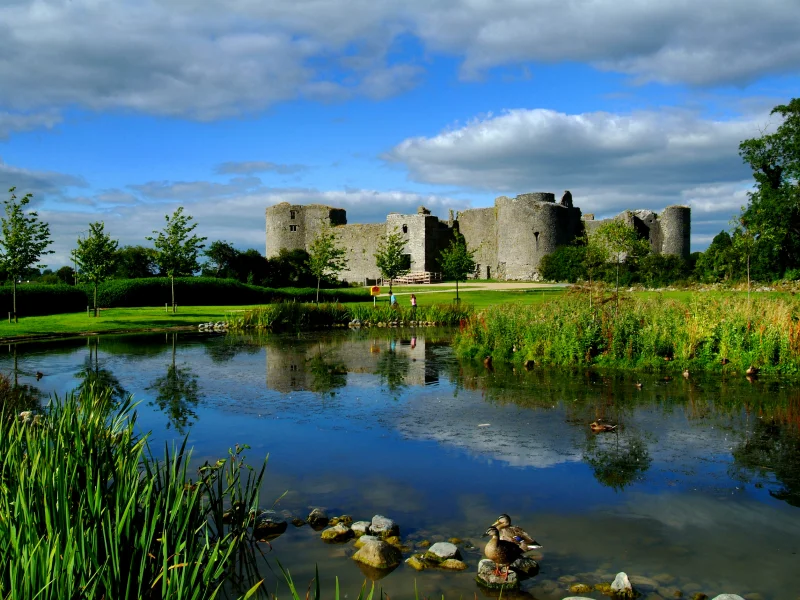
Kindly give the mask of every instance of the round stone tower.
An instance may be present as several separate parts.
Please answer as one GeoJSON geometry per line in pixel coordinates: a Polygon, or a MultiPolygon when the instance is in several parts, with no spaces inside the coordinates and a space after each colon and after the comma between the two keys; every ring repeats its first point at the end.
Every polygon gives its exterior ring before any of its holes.
{"type": "Polygon", "coordinates": [[[282,248],[293,250],[305,248],[305,207],[300,205],[291,205],[287,202],[283,202],[266,208],[266,258],[273,258],[277,256],[282,248]]]}
{"type": "Polygon", "coordinates": [[[495,199],[497,218],[498,277],[512,280],[526,280],[537,279],[539,266],[542,257],[553,252],[558,245],[569,243],[573,238],[580,223],[580,209],[572,208],[555,203],[555,196],[551,193],[529,193],[520,195],[512,199],[504,196],[495,199]]]}
{"type": "Polygon", "coordinates": [[[662,254],[671,254],[680,256],[684,258],[688,258],[690,253],[691,207],[676,205],[665,208],[659,218],[662,239],[661,250],[662,254]]]}

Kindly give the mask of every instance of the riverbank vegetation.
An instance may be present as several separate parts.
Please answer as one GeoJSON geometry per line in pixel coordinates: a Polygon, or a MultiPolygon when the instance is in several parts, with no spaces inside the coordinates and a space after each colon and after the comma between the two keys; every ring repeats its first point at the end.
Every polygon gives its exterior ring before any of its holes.
{"type": "Polygon", "coordinates": [[[421,325],[454,326],[466,321],[475,311],[471,306],[463,304],[430,304],[416,308],[396,306],[392,307],[384,303],[376,306],[368,304],[355,304],[347,305],[330,303],[310,304],[284,302],[256,307],[239,313],[231,313],[228,323],[231,330],[238,331],[250,329],[276,331],[301,331],[345,326],[351,323],[356,323],[361,326],[375,326],[408,325],[412,323],[421,325]]]}
{"type": "Polygon", "coordinates": [[[796,299],[760,297],[749,302],[745,297],[708,297],[693,295],[688,301],[668,300],[657,295],[649,297],[624,297],[618,303],[614,297],[596,298],[592,304],[586,294],[568,294],[557,301],[525,306],[509,304],[490,307],[469,319],[460,329],[454,341],[456,352],[462,357],[500,360],[523,364],[566,366],[601,366],[650,370],[720,370],[743,373],[751,367],[760,371],[785,375],[800,375],[800,304],[796,299]]]}
{"type": "Polygon", "coordinates": [[[132,400],[114,404],[109,389],[89,388],[60,400],[55,397],[45,411],[16,413],[4,409],[0,422],[0,455],[4,456],[0,490],[0,547],[4,548],[4,559],[0,568],[0,596],[11,600],[27,598],[211,598],[226,579],[234,562],[241,566],[251,538],[247,510],[224,518],[223,510],[230,505],[258,506],[258,492],[265,468],[255,472],[245,467],[242,447],[232,450],[227,458],[201,467],[195,479],[189,471],[190,453],[184,444],[155,459],[145,439],[136,434],[132,400]]]}

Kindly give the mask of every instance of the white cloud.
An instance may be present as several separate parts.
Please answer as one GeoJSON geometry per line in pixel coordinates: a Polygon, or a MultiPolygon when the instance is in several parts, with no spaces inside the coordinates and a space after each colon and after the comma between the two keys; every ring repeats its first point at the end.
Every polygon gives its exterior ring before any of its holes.
{"type": "Polygon", "coordinates": [[[334,100],[360,94],[377,99],[405,91],[417,83],[421,70],[414,57],[401,51],[406,38],[418,39],[423,53],[444,53],[462,60],[462,74],[472,78],[497,65],[531,65],[535,76],[535,63],[577,62],[631,75],[637,80],[699,85],[746,84],[769,74],[797,74],[800,54],[800,4],[793,0],[772,0],[757,9],[745,0],[709,0],[701,5],[691,0],[657,3],[634,0],[412,0],[402,3],[391,0],[274,0],[270,2],[210,0],[201,4],[184,0],[143,0],[139,2],[116,2],[112,0],[17,0],[0,5],[0,81],[0,133],[55,124],[59,107],[77,106],[93,110],[130,110],[152,114],[211,119],[252,112],[297,97],[334,100]]]}
{"type": "Polygon", "coordinates": [[[293,164],[282,164],[265,161],[242,161],[238,162],[224,162],[218,166],[216,172],[219,174],[232,174],[251,175],[257,173],[268,172],[272,172],[283,175],[296,174],[304,171],[308,169],[307,165],[293,164]]]}
{"type": "Polygon", "coordinates": [[[752,178],[737,152],[741,140],[760,135],[769,118],[765,113],[724,120],[712,120],[684,110],[644,111],[626,115],[601,112],[572,114],[540,109],[516,109],[497,116],[490,115],[432,137],[407,138],[385,155],[386,160],[405,166],[411,179],[428,183],[465,186],[512,194],[529,191],[572,191],[577,207],[600,216],[615,214],[625,209],[648,208],[657,210],[671,204],[690,204],[694,209],[694,217],[709,222],[707,230],[694,224],[693,231],[700,235],[719,232],[746,201],[752,178]]]}

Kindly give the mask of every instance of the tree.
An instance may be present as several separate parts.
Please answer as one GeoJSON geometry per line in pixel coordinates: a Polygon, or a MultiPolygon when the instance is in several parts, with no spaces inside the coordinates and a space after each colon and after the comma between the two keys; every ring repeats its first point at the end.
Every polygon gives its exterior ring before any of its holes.
{"type": "Polygon", "coordinates": [[[383,278],[389,280],[389,293],[392,294],[393,279],[408,273],[410,269],[408,256],[404,252],[406,243],[402,233],[395,228],[393,233],[385,235],[382,239],[379,245],[378,250],[374,255],[376,259],[376,265],[380,271],[383,278]]]}
{"type": "Polygon", "coordinates": [[[78,275],[79,279],[92,283],[94,290],[94,316],[98,317],[97,294],[98,285],[110,277],[115,267],[118,242],[111,239],[110,235],[104,232],[104,222],[95,222],[90,224],[89,235],[82,239],[78,238],[77,249],[73,250],[72,255],[79,270],[78,275]]]}
{"type": "Polygon", "coordinates": [[[749,204],[743,210],[739,220],[744,227],[763,236],[768,235],[772,241],[759,249],[759,255],[764,254],[763,261],[773,276],[781,276],[786,269],[800,267],[800,98],[794,98],[788,104],[776,106],[770,114],[780,116],[783,120],[774,133],[743,141],[739,147],[740,156],[752,169],[757,188],[749,194],[749,204]]]}
{"type": "Polygon", "coordinates": [[[599,226],[593,235],[596,236],[596,242],[605,247],[608,253],[615,263],[616,267],[616,284],[617,304],[619,301],[619,275],[620,265],[627,260],[631,260],[646,254],[649,250],[648,242],[639,238],[635,228],[621,219],[613,219],[599,226]]]}
{"type": "Polygon", "coordinates": [[[113,276],[118,279],[132,279],[152,277],[158,275],[158,267],[156,263],[156,252],[153,248],[149,248],[139,245],[133,246],[123,246],[117,252],[116,268],[113,276]]]}
{"type": "Polygon", "coordinates": [[[316,302],[319,303],[319,295],[320,281],[324,278],[336,276],[347,267],[346,250],[338,245],[338,236],[330,225],[323,221],[318,233],[309,247],[308,269],[316,277],[317,285],[316,302]]]}
{"type": "Polygon", "coordinates": [[[70,285],[74,285],[76,281],[76,272],[72,267],[68,266],[61,266],[55,273],[56,276],[59,282],[70,285]]]}
{"type": "Polygon", "coordinates": [[[732,280],[734,276],[735,256],[731,235],[727,231],[722,231],[713,238],[710,246],[698,257],[695,268],[695,274],[699,280],[709,283],[726,280],[732,280]]]}
{"type": "Polygon", "coordinates": [[[456,230],[449,246],[441,252],[440,259],[441,267],[445,277],[456,281],[456,302],[459,302],[458,285],[459,281],[466,281],[467,275],[475,271],[475,263],[474,258],[475,250],[469,250],[464,236],[456,230]]]}
{"type": "Polygon", "coordinates": [[[173,313],[176,311],[174,284],[174,277],[179,276],[188,276],[199,270],[198,257],[200,249],[204,248],[203,242],[208,238],[195,235],[190,235],[197,225],[196,223],[191,223],[193,217],[183,214],[183,207],[178,207],[171,217],[167,214],[165,217],[167,224],[162,232],[152,231],[157,237],[146,237],[148,241],[153,241],[156,251],[156,261],[162,273],[170,277],[171,285],[173,313]]]}
{"type": "MultiPolygon", "coordinates": [[[[16,296],[17,281],[25,271],[33,267],[44,254],[52,254],[53,250],[46,250],[52,242],[48,224],[40,221],[36,211],[24,212],[25,207],[32,200],[32,194],[28,193],[18,201],[15,192],[16,187],[9,189],[10,198],[4,202],[6,216],[0,219],[2,234],[0,241],[0,267],[13,282],[13,311],[15,322],[18,322],[16,296]]],[[[41,269],[45,265],[36,265],[41,269]]]]}
{"type": "Polygon", "coordinates": [[[203,275],[222,278],[232,278],[236,277],[236,265],[238,261],[240,253],[229,243],[225,241],[217,240],[210,244],[204,255],[208,258],[209,262],[207,266],[203,268],[203,275]]]}

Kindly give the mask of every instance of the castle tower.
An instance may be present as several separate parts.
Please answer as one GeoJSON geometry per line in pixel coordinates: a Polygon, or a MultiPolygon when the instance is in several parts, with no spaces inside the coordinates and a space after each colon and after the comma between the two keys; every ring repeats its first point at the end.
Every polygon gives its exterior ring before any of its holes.
{"type": "Polygon", "coordinates": [[[691,214],[691,209],[687,206],[674,205],[665,208],[659,217],[662,241],[661,248],[661,253],[677,255],[682,257],[688,259],[690,252],[691,214]]]}
{"type": "Polygon", "coordinates": [[[501,196],[495,200],[497,215],[496,233],[497,243],[498,277],[511,280],[529,280],[538,278],[538,272],[541,259],[555,250],[557,246],[570,243],[578,235],[581,222],[579,209],[555,203],[555,196],[551,193],[528,193],[512,198],[501,196]]]}
{"type": "Polygon", "coordinates": [[[276,257],[283,248],[290,250],[302,249],[306,250],[313,241],[323,223],[333,226],[346,224],[346,210],[318,204],[302,205],[294,205],[284,202],[266,208],[266,259],[276,257]]]}

